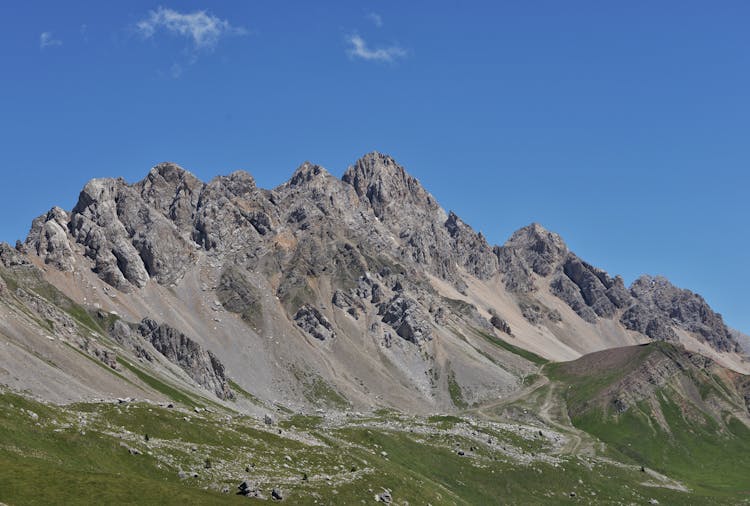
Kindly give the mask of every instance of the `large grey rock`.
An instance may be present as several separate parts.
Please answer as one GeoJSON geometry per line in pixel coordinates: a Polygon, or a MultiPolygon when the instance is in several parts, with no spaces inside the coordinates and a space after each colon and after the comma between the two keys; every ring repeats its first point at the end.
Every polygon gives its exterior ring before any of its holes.
{"type": "Polygon", "coordinates": [[[29,238],[25,246],[32,249],[46,264],[51,265],[62,271],[73,271],[75,260],[72,247],[68,236],[67,229],[69,218],[66,212],[58,207],[54,207],[45,215],[38,217],[33,221],[29,238]]]}
{"type": "Polygon", "coordinates": [[[627,329],[636,331],[646,335],[654,340],[665,341],[676,341],[677,337],[668,320],[661,314],[641,303],[636,303],[622,314],[620,321],[627,329]]]}
{"type": "MultiPolygon", "coordinates": [[[[116,319],[107,330],[109,335],[122,346],[135,354],[138,358],[142,358],[150,362],[155,359],[147,349],[140,333],[134,330],[132,326],[120,319],[116,319]]],[[[108,315],[102,314],[99,320],[106,321],[108,315]]]]}
{"type": "Polygon", "coordinates": [[[531,323],[536,324],[546,323],[546,321],[555,322],[561,321],[561,316],[557,310],[551,310],[541,304],[525,298],[519,301],[519,308],[521,311],[524,318],[531,323]]]}
{"type": "Polygon", "coordinates": [[[317,339],[324,341],[335,337],[335,332],[333,326],[327,318],[316,308],[305,303],[294,315],[294,319],[297,325],[304,331],[317,339]]]}
{"type": "Polygon", "coordinates": [[[558,274],[549,285],[552,293],[567,303],[581,318],[590,323],[595,323],[597,318],[595,311],[587,304],[581,293],[580,289],[570,278],[563,274],[558,274]]]}
{"type": "Polygon", "coordinates": [[[471,274],[481,279],[489,279],[498,273],[498,259],[482,234],[476,232],[468,225],[463,222],[456,214],[451,211],[445,223],[445,227],[451,239],[450,247],[453,251],[458,264],[462,266],[471,274]]]}
{"type": "Polygon", "coordinates": [[[194,228],[192,232],[193,239],[206,250],[222,252],[236,248],[257,247],[261,237],[269,232],[273,226],[271,219],[266,210],[273,207],[268,198],[268,192],[258,189],[251,175],[243,171],[238,171],[229,175],[215,178],[206,185],[201,193],[195,213],[194,228]]]}
{"type": "Polygon", "coordinates": [[[11,269],[15,267],[31,267],[31,264],[27,258],[16,249],[4,242],[0,244],[0,263],[3,267],[11,269]]]}
{"type": "Polygon", "coordinates": [[[142,288],[151,277],[162,283],[171,283],[179,280],[187,268],[194,260],[194,250],[169,219],[145,202],[135,187],[128,186],[122,179],[100,179],[89,182],[82,191],[77,204],[71,213],[69,228],[72,235],[85,249],[85,254],[94,261],[94,269],[104,281],[120,289],[128,289],[130,285],[142,288]]]}
{"type": "Polygon", "coordinates": [[[160,324],[153,320],[146,318],[141,323],[138,328],[140,335],[151,343],[155,349],[171,362],[179,366],[197,383],[213,392],[221,399],[229,399],[235,396],[229,387],[224,366],[210,350],[204,350],[200,345],[177,330],[165,324],[160,324]]]}
{"type": "Polygon", "coordinates": [[[195,261],[195,253],[190,238],[198,197],[204,185],[186,171],[173,164],[160,164],[152,169],[144,180],[131,186],[121,179],[94,179],[84,187],[74,208],[69,214],[58,208],[53,208],[50,212],[34,221],[25,245],[47,263],[61,270],[72,270],[75,262],[74,243],[80,244],[85,255],[91,259],[93,269],[104,281],[122,290],[143,287],[151,278],[164,285],[180,280],[188,266],[195,261]]]}
{"type": "Polygon", "coordinates": [[[223,270],[216,290],[216,294],[218,299],[225,309],[232,312],[240,314],[244,319],[252,324],[257,328],[262,324],[262,314],[261,293],[251,280],[246,272],[232,265],[227,267],[223,270]]]}
{"type": "Polygon", "coordinates": [[[255,498],[261,500],[265,500],[265,497],[262,492],[259,488],[257,484],[253,483],[248,480],[244,480],[238,487],[238,491],[237,495],[255,498]]]}
{"type": "Polygon", "coordinates": [[[631,286],[631,294],[646,311],[661,322],[652,326],[660,327],[669,322],[697,335],[701,339],[720,351],[739,351],[739,345],[724,322],[721,315],[713,311],[702,297],[688,290],[677,288],[666,279],[662,277],[641,276],[631,286]]]}
{"type": "Polygon", "coordinates": [[[490,321],[491,325],[498,330],[510,336],[513,336],[512,330],[508,322],[496,314],[492,314],[490,321]]]}
{"type": "Polygon", "coordinates": [[[160,211],[165,217],[174,222],[179,230],[191,230],[199,199],[205,185],[193,175],[175,164],[166,162],[155,166],[143,180],[135,185],[143,200],[150,206],[160,211]]]}
{"type": "Polygon", "coordinates": [[[432,337],[431,325],[428,318],[422,311],[420,306],[415,300],[397,293],[394,297],[387,302],[381,304],[379,308],[379,313],[382,317],[382,321],[392,327],[400,337],[415,344],[419,344],[426,340],[430,340],[432,337]]]}
{"type": "Polygon", "coordinates": [[[407,219],[410,212],[417,213],[412,217],[430,216],[444,220],[447,218],[435,199],[422,186],[417,179],[410,175],[388,155],[373,152],[364,156],[346,171],[342,177],[343,182],[351,185],[359,196],[369,202],[375,215],[382,221],[394,224],[399,228],[407,228],[410,224],[407,219]]]}
{"type": "Polygon", "coordinates": [[[578,288],[585,304],[589,306],[599,317],[611,318],[614,314],[617,308],[607,296],[607,286],[603,283],[611,284],[609,277],[603,272],[598,270],[583,262],[573,255],[569,255],[563,266],[563,272],[578,288]]]}
{"type": "Polygon", "coordinates": [[[354,318],[358,319],[360,315],[360,311],[364,311],[364,305],[352,296],[340,290],[336,290],[332,298],[332,304],[337,307],[345,311],[354,318]]]}

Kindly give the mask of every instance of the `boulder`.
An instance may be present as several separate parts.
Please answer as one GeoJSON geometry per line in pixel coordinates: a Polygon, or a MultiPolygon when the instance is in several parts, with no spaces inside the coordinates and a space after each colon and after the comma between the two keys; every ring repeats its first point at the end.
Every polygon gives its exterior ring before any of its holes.
{"type": "Polygon", "coordinates": [[[294,320],[298,327],[313,337],[322,341],[336,337],[333,326],[327,318],[316,308],[309,304],[303,304],[297,311],[294,316],[294,320]]]}
{"type": "Polygon", "coordinates": [[[382,489],[384,490],[380,493],[376,495],[376,500],[379,502],[386,504],[391,504],[393,501],[392,495],[391,491],[387,489],[382,489]]]}
{"type": "Polygon", "coordinates": [[[378,314],[382,316],[382,321],[392,327],[400,337],[415,344],[419,344],[424,341],[431,339],[431,325],[427,317],[423,312],[419,304],[414,300],[402,294],[397,294],[387,302],[380,305],[378,314]]]}
{"type": "Polygon", "coordinates": [[[513,335],[511,328],[507,321],[495,314],[493,314],[490,321],[493,327],[510,336],[514,336],[513,335]]]}

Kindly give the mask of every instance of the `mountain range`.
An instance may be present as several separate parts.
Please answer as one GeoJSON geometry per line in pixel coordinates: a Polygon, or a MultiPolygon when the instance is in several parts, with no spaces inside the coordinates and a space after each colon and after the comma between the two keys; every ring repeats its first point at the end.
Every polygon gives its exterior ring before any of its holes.
{"type": "MultiPolygon", "coordinates": [[[[26,241],[0,245],[0,381],[9,391],[53,406],[138,400],[200,409],[207,406],[244,416],[274,418],[295,413],[319,414],[395,412],[407,417],[462,416],[507,420],[568,434],[569,453],[594,455],[597,441],[616,449],[622,458],[651,463],[665,474],[672,470],[669,457],[682,451],[694,456],[707,449],[690,447],[677,433],[695,430],[710,440],[721,433],[745,445],[750,424],[749,337],[729,327],[701,296],[657,276],[641,276],[630,285],[575,255],[560,236],[535,223],[520,228],[502,245],[492,245],[453,211],[445,211],[423,185],[388,155],[372,152],[353,163],[339,179],[317,165],[305,161],[285,183],[273,189],[259,188],[250,174],[240,171],[204,182],[174,163],[160,163],[134,185],[122,179],[92,179],[82,190],[72,211],[55,207],[33,221],[26,241]],[[670,440],[656,458],[630,438],[644,431],[670,440]]],[[[685,482],[695,478],[680,465],[676,474],[685,482]]]]}

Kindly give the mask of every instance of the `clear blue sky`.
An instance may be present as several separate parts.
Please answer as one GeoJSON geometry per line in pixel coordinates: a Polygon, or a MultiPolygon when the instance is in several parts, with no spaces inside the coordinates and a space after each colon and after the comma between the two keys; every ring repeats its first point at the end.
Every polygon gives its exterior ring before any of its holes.
{"type": "Polygon", "coordinates": [[[642,273],[664,274],[675,283],[701,293],[734,326],[750,332],[750,175],[750,4],[746,1],[527,2],[389,1],[292,2],[276,1],[181,1],[0,2],[0,240],[12,241],[26,235],[31,220],[55,204],[71,209],[83,184],[92,177],[121,176],[136,182],[158,161],[174,160],[204,179],[240,168],[250,171],[265,188],[281,184],[304,159],[316,162],[338,175],[363,153],[374,150],[391,153],[440,200],[495,243],[503,243],[512,231],[534,220],[561,234],[579,256],[630,281],[642,273]]]}

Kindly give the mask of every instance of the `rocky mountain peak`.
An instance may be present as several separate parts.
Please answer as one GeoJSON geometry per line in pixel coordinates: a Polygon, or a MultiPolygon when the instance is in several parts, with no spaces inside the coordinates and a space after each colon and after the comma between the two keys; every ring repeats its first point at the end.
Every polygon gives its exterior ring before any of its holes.
{"type": "Polygon", "coordinates": [[[549,231],[537,223],[533,223],[514,232],[509,240],[501,247],[494,249],[499,260],[500,269],[504,274],[505,286],[512,292],[518,292],[522,293],[534,291],[536,288],[533,277],[535,275],[546,277],[553,273],[569,253],[567,246],[559,235],[549,231]]]}
{"type": "Polygon", "coordinates": [[[678,288],[665,278],[661,276],[646,276],[641,277],[634,281],[630,288],[631,295],[639,301],[636,310],[642,313],[653,315],[661,322],[675,324],[684,329],[697,334],[716,348],[722,351],[739,351],[739,346],[719,313],[714,312],[703,298],[689,290],[678,288]]]}
{"type": "Polygon", "coordinates": [[[562,258],[567,254],[568,248],[561,236],[548,230],[538,223],[535,222],[520,229],[513,233],[510,239],[506,242],[505,246],[524,249],[534,253],[543,258],[549,263],[562,258]]]}
{"type": "Polygon", "coordinates": [[[307,161],[298,167],[288,182],[288,185],[293,187],[306,185],[316,181],[323,182],[328,178],[333,177],[325,168],[307,161]]]}
{"type": "Polygon", "coordinates": [[[146,177],[134,186],[146,203],[162,212],[164,216],[176,223],[178,227],[183,228],[188,227],[192,220],[192,216],[204,184],[190,172],[171,162],[165,162],[154,166],[146,177]]]}
{"type": "Polygon", "coordinates": [[[72,211],[72,214],[75,214],[101,201],[111,200],[121,188],[128,185],[123,178],[95,178],[86,183],[81,191],[77,202],[72,211]]]}
{"type": "Polygon", "coordinates": [[[237,197],[244,198],[249,198],[258,191],[255,179],[252,175],[243,170],[237,170],[226,176],[218,176],[212,179],[205,187],[202,197],[202,201],[219,198],[222,195],[230,199],[237,197]]]}
{"type": "Polygon", "coordinates": [[[174,183],[179,182],[186,178],[198,179],[188,171],[177,164],[172,162],[163,162],[152,167],[146,179],[151,179],[152,181],[155,179],[160,178],[166,181],[174,183]]]}
{"type": "Polygon", "coordinates": [[[240,258],[248,266],[275,265],[283,274],[279,291],[292,314],[304,303],[315,303],[312,287],[316,278],[336,271],[336,288],[346,289],[373,266],[394,265],[400,270],[436,275],[463,293],[469,286],[466,275],[485,281],[501,276],[507,290],[525,300],[540,288],[563,300],[584,321],[595,324],[600,318],[620,321],[626,328],[660,340],[675,340],[679,327],[693,333],[722,351],[733,349],[734,342],[722,320],[699,295],[675,287],[663,278],[642,277],[627,289],[620,277],[613,277],[575,256],[559,235],[535,222],[516,231],[503,246],[492,246],[454,212],[446,213],[429,193],[390,156],[375,152],[363,156],[347,169],[340,181],[314,162],[303,162],[285,184],[271,191],[258,188],[252,176],[242,170],[204,182],[171,161],[155,165],[144,179],[132,185],[121,179],[95,179],[86,184],[70,214],[57,207],[36,219],[22,250],[63,271],[90,269],[106,282],[124,292],[143,287],[151,280],[161,284],[176,284],[200,258],[199,248],[209,255],[214,266],[240,258]]]}
{"type": "Polygon", "coordinates": [[[461,219],[451,210],[445,223],[445,226],[448,232],[452,236],[456,236],[465,225],[461,219]]]}
{"type": "Polygon", "coordinates": [[[439,214],[442,222],[446,219],[445,213],[440,207],[434,197],[425,190],[417,179],[407,173],[404,168],[388,155],[372,152],[362,157],[343,174],[342,180],[353,187],[358,195],[369,202],[376,216],[383,221],[398,221],[405,213],[414,217],[430,215],[434,217],[439,214]],[[415,210],[418,214],[414,216],[415,210]]]}
{"type": "Polygon", "coordinates": [[[58,207],[53,207],[49,212],[36,218],[32,223],[31,229],[25,243],[25,247],[32,250],[38,255],[44,257],[47,264],[52,265],[63,271],[73,271],[74,264],[73,251],[67,236],[68,213],[58,207]]]}

